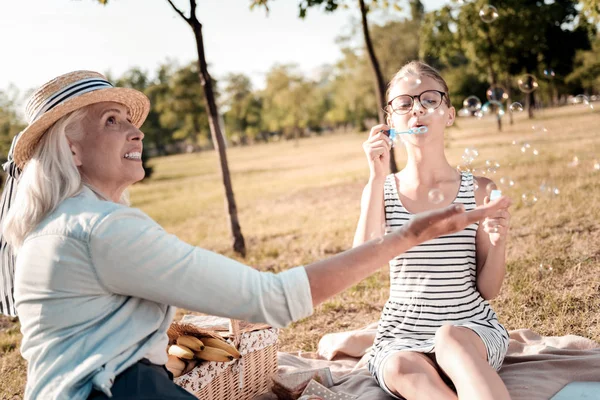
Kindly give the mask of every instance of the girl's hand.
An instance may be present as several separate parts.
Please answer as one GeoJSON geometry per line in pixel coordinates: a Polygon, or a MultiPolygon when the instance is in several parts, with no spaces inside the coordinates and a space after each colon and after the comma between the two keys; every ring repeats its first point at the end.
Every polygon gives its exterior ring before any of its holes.
{"type": "Polygon", "coordinates": [[[390,127],[384,124],[380,124],[373,127],[370,132],[369,137],[363,144],[363,148],[367,157],[371,174],[371,179],[378,178],[384,178],[388,173],[389,168],[390,152],[392,145],[391,139],[386,135],[385,131],[389,131],[390,127]]]}
{"type": "MultiPolygon", "coordinates": [[[[499,209],[493,213],[493,215],[486,217],[483,222],[483,229],[489,236],[491,246],[496,246],[501,243],[505,242],[507,238],[510,224],[510,218],[511,216],[506,206],[506,208],[499,209]]],[[[484,200],[484,205],[490,203],[489,197],[487,195],[484,200]]]]}

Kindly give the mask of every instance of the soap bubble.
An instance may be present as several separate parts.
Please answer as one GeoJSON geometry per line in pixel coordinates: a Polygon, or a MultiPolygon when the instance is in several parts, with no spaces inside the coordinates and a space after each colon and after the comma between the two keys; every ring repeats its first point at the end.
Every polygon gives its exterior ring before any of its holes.
{"type": "Polygon", "coordinates": [[[472,171],[472,169],[470,167],[470,165],[466,165],[462,164],[456,167],[457,171],[461,173],[471,173],[472,171]]]}
{"type": "Polygon", "coordinates": [[[436,188],[429,190],[428,197],[429,201],[434,204],[439,204],[444,201],[444,196],[441,190],[436,188]]]}
{"type": "Polygon", "coordinates": [[[461,117],[470,117],[472,114],[470,110],[466,108],[462,107],[458,112],[458,115],[461,117]]]}
{"type": "Polygon", "coordinates": [[[582,105],[587,108],[594,109],[594,105],[590,102],[590,98],[585,95],[581,94],[576,96],[572,99],[572,103],[576,105],[582,105]]]}
{"type": "Polygon", "coordinates": [[[525,93],[530,93],[537,89],[539,85],[538,84],[536,79],[533,75],[529,74],[525,74],[518,78],[517,82],[520,90],[525,93]]]}
{"type": "Polygon", "coordinates": [[[518,102],[513,102],[509,107],[510,111],[514,113],[519,113],[523,111],[524,109],[524,108],[522,104],[518,102]]]}
{"type": "Polygon", "coordinates": [[[500,164],[498,162],[490,160],[486,160],[485,165],[486,163],[486,172],[490,174],[494,174],[496,173],[498,168],[500,168],[500,164]]]}
{"type": "Polygon", "coordinates": [[[577,167],[579,164],[579,160],[577,156],[574,156],[571,162],[568,163],[568,167],[577,167]]]}
{"type": "Polygon", "coordinates": [[[556,75],[553,69],[549,68],[548,69],[544,69],[544,76],[548,79],[553,79],[555,76],[556,75]]]}
{"type": "Polygon", "coordinates": [[[413,89],[419,86],[422,82],[421,77],[413,73],[410,72],[405,74],[405,75],[401,77],[401,81],[410,89],[413,89]]]}
{"type": "Polygon", "coordinates": [[[504,88],[500,86],[495,86],[497,87],[490,87],[486,92],[486,96],[489,101],[494,100],[500,102],[506,101],[509,98],[508,94],[504,88]]]}
{"type": "Polygon", "coordinates": [[[494,115],[500,117],[504,116],[504,108],[502,104],[498,101],[492,100],[483,105],[481,109],[481,112],[485,115],[494,115]]]}
{"type": "Polygon", "coordinates": [[[499,181],[500,184],[507,187],[513,187],[515,184],[514,180],[513,180],[509,177],[501,177],[499,181]]]}
{"type": "Polygon", "coordinates": [[[498,11],[494,6],[490,5],[484,5],[479,12],[479,15],[482,21],[486,23],[490,23],[496,20],[499,16],[498,11]]]}
{"type": "Polygon", "coordinates": [[[539,264],[539,269],[541,273],[548,273],[552,272],[553,268],[552,268],[551,264],[543,262],[539,264]]]}
{"type": "Polygon", "coordinates": [[[532,130],[536,131],[538,133],[547,133],[548,131],[548,129],[543,125],[539,124],[536,124],[532,125],[532,130]]]}
{"type": "Polygon", "coordinates": [[[462,156],[463,161],[467,164],[470,164],[478,157],[479,153],[477,149],[473,148],[465,148],[464,152],[462,156]]]}
{"type": "Polygon", "coordinates": [[[552,182],[548,182],[544,181],[540,186],[540,192],[542,195],[557,196],[560,194],[560,190],[558,187],[554,186],[552,182]]]}
{"type": "Polygon", "coordinates": [[[537,195],[534,193],[530,191],[529,191],[522,194],[521,199],[524,205],[528,206],[532,206],[537,203],[538,199],[537,195]]]}
{"type": "Polygon", "coordinates": [[[463,102],[463,107],[473,112],[480,110],[482,106],[481,100],[476,96],[471,96],[467,97],[463,102]]]}

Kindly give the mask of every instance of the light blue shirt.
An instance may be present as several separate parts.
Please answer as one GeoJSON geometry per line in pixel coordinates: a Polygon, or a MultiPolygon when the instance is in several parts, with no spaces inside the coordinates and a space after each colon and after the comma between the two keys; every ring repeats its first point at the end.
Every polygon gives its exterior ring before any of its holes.
{"type": "Polygon", "coordinates": [[[218,254],[189,245],[163,230],[158,224],[140,210],[101,200],[86,186],[80,194],[64,201],[27,237],[17,256],[15,283],[16,306],[21,323],[22,338],[21,353],[29,363],[25,399],[86,399],[94,386],[110,396],[110,388],[117,375],[142,358],[149,357],[156,363],[166,363],[167,332],[177,307],[209,314],[254,322],[264,322],[278,328],[312,314],[312,302],[308,278],[302,266],[277,274],[261,272],[218,254]]]}

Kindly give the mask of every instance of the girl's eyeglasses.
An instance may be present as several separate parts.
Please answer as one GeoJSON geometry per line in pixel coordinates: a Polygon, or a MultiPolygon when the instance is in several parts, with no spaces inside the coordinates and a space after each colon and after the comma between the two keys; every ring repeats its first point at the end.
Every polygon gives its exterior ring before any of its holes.
{"type": "Polygon", "coordinates": [[[415,100],[416,99],[423,108],[427,110],[435,110],[441,105],[444,97],[448,95],[444,92],[436,90],[428,90],[414,96],[405,94],[397,96],[388,102],[388,106],[391,111],[397,114],[402,115],[411,111],[415,100]]]}

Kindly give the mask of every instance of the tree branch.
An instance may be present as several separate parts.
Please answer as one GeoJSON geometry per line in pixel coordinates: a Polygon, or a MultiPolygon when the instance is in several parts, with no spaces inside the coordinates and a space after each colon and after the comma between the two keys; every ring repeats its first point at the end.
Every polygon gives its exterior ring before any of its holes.
{"type": "MultiPolygon", "coordinates": [[[[171,0],[167,0],[167,1],[171,6],[186,22],[191,23],[190,18],[188,18],[184,15],[182,11],[181,11],[175,6],[171,0]]],[[[195,8],[195,0],[190,0],[193,2],[194,6],[194,8],[192,8],[192,12],[194,12],[195,8]]]]}
{"type": "Polygon", "coordinates": [[[191,27],[196,27],[201,26],[201,25],[197,18],[196,13],[196,0],[190,0],[190,14],[189,23],[193,26],[191,27]]]}

